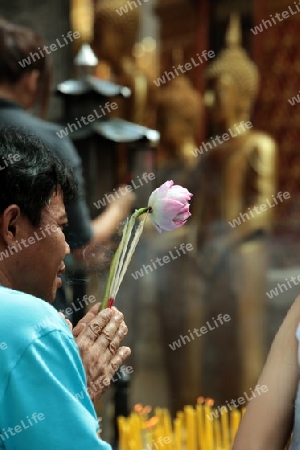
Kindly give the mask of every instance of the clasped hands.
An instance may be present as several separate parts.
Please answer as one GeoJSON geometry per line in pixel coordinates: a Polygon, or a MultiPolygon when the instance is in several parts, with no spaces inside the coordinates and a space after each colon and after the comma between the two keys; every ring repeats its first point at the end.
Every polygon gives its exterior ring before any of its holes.
{"type": "Polygon", "coordinates": [[[89,394],[94,404],[110,384],[110,382],[115,373],[125,360],[131,353],[130,347],[120,346],[128,330],[125,324],[123,314],[114,307],[110,309],[105,309],[99,312],[99,304],[95,304],[89,311],[78,323],[72,330],[73,335],[78,346],[87,377],[87,386],[89,394]]]}

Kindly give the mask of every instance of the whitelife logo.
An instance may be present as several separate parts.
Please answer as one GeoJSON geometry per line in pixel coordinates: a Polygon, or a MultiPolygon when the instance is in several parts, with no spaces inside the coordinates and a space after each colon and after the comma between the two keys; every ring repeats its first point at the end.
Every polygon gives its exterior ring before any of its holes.
{"type": "Polygon", "coordinates": [[[268,292],[266,292],[266,294],[269,298],[270,299],[279,295],[279,294],[284,292],[283,288],[287,291],[295,286],[299,285],[300,281],[300,275],[298,275],[297,278],[293,276],[292,275],[289,281],[287,277],[286,279],[285,277],[286,283],[277,283],[277,287],[276,287],[268,292]],[[291,286],[291,281],[294,284],[292,285],[291,286]],[[296,281],[297,279],[298,281],[298,282],[296,281]],[[278,290],[279,288],[279,292],[278,290]]]}
{"type": "Polygon", "coordinates": [[[215,326],[215,327],[210,325],[212,324],[208,321],[206,323],[207,327],[203,325],[200,329],[194,328],[194,331],[188,330],[189,335],[190,333],[190,337],[187,335],[183,335],[185,336],[180,335],[180,339],[176,341],[172,341],[174,342],[168,346],[174,351],[178,348],[181,348],[181,341],[184,346],[187,342],[189,342],[195,339],[193,333],[197,336],[195,337],[200,337],[205,334],[209,331],[212,331],[219,327],[220,325],[224,325],[224,322],[228,322],[232,319],[231,318],[229,314],[219,314],[216,320],[213,316],[212,320],[215,326]]]}
{"type": "Polygon", "coordinates": [[[222,136],[216,135],[213,139],[213,137],[210,138],[212,142],[206,142],[205,144],[203,141],[199,148],[194,149],[196,150],[191,150],[191,152],[195,158],[199,155],[203,154],[203,150],[207,151],[213,149],[213,145],[215,147],[222,144],[232,138],[234,138],[242,134],[247,130],[245,129],[249,129],[253,127],[252,123],[249,121],[245,122],[241,121],[239,125],[234,124],[235,130],[233,130],[229,128],[227,133],[222,134],[222,136]],[[235,132],[236,130],[237,134],[235,132]]]}
{"type": "MultiPolygon", "coordinates": [[[[269,207],[270,209],[272,208],[279,204],[274,195],[272,195],[273,203],[270,203],[269,199],[266,199],[266,204],[264,203],[259,206],[255,206],[251,209],[252,208],[248,207],[249,213],[245,212],[246,213],[240,213],[238,217],[228,222],[232,228],[234,228],[242,223],[241,220],[246,223],[246,220],[250,220],[250,219],[255,217],[255,214],[258,215],[266,211],[269,207]],[[251,217],[249,215],[250,213],[251,217]]],[[[284,192],[283,194],[280,190],[280,192],[278,192],[276,196],[280,201],[280,203],[290,198],[290,196],[289,192],[284,192]]]]}
{"type": "Polygon", "coordinates": [[[79,39],[81,36],[79,32],[77,31],[74,32],[70,31],[67,34],[67,38],[63,35],[62,34],[63,41],[64,39],[65,44],[61,43],[59,39],[57,37],[56,42],[57,44],[53,43],[49,46],[45,45],[44,46],[42,50],[39,46],[38,49],[38,53],[35,53],[31,52],[28,57],[18,62],[21,66],[23,68],[30,65],[31,63],[36,61],[36,59],[40,59],[44,57],[45,57],[45,53],[50,54],[58,50],[58,48],[62,48],[69,44],[71,42],[73,42],[73,39],[79,39]],[[49,49],[50,46],[50,51],[49,49]]]}
{"type": "Polygon", "coordinates": [[[296,10],[294,9],[293,11],[292,6],[288,6],[288,12],[287,10],[282,12],[283,13],[276,13],[274,18],[272,14],[270,14],[270,16],[271,20],[267,19],[266,20],[262,20],[261,24],[256,26],[255,27],[250,29],[253,34],[256,35],[260,32],[262,32],[269,27],[271,27],[279,22],[281,22],[285,19],[289,18],[291,16],[296,14],[300,12],[300,0],[299,3],[294,2],[294,3],[296,10]],[[281,14],[282,18],[280,16],[281,14]],[[278,22],[276,20],[277,18],[278,22]]]}
{"type": "Polygon", "coordinates": [[[175,252],[176,251],[177,255],[172,253],[170,249],[169,253],[161,258],[156,257],[155,262],[151,258],[151,265],[146,265],[144,264],[141,269],[136,271],[136,272],[131,274],[134,279],[137,280],[137,279],[142,277],[146,274],[155,270],[160,266],[161,267],[178,258],[184,254],[186,254],[186,251],[190,251],[194,249],[191,243],[186,244],[182,243],[179,247],[180,248],[174,247],[175,252]]]}
{"type": "Polygon", "coordinates": [[[87,388],[86,391],[82,391],[79,393],[75,394],[76,401],[77,400],[83,400],[87,393],[91,396],[94,391],[96,395],[100,388],[100,390],[107,387],[112,383],[116,382],[117,381],[128,374],[132,374],[134,370],[132,366],[121,366],[114,376],[110,380],[106,378],[101,381],[99,380],[94,383],[90,383],[90,387],[87,388]]]}
{"type": "Polygon", "coordinates": [[[219,407],[213,412],[212,412],[208,415],[206,415],[211,422],[213,419],[217,419],[220,415],[222,416],[224,412],[228,412],[228,410],[232,411],[234,409],[229,405],[231,404],[235,409],[245,404],[247,399],[248,403],[249,402],[258,396],[262,395],[264,393],[268,392],[268,389],[266,385],[257,385],[254,390],[254,392],[251,387],[250,389],[252,396],[249,397],[245,391],[244,394],[245,397],[241,396],[236,400],[232,399],[229,404],[228,400],[225,402],[227,406],[223,405],[224,406],[219,407]]]}
{"type": "Polygon", "coordinates": [[[78,130],[78,127],[82,129],[82,125],[81,123],[82,121],[83,125],[87,125],[90,123],[94,122],[97,118],[99,119],[105,116],[106,116],[106,114],[111,112],[111,110],[115,110],[119,108],[116,102],[106,102],[104,106],[100,105],[99,106],[102,113],[100,116],[95,108],[92,113],[87,116],[82,116],[79,120],[76,116],[76,119],[75,117],[76,123],[68,123],[66,127],[56,132],[56,135],[61,139],[67,136],[71,133],[78,130]],[[104,109],[104,107],[108,111],[106,112],[104,109]]]}
{"type": "MultiPolygon", "coordinates": [[[[119,16],[123,16],[123,14],[125,14],[129,12],[128,5],[131,11],[134,8],[132,7],[137,8],[142,5],[141,0],[134,1],[130,1],[128,0],[127,3],[127,5],[125,5],[122,7],[118,9],[116,9],[116,11],[119,16]],[[138,5],[137,3],[138,1],[138,5]]],[[[146,3],[150,0],[143,0],[144,3],[146,3]]]]}
{"type": "Polygon", "coordinates": [[[177,67],[173,66],[174,70],[169,72],[165,71],[163,75],[152,82],[158,87],[164,84],[168,81],[170,81],[176,77],[180,76],[180,74],[183,74],[192,69],[195,67],[199,66],[204,62],[203,59],[207,61],[209,57],[210,59],[215,57],[215,55],[214,51],[210,50],[211,51],[203,50],[201,56],[197,52],[197,59],[191,58],[190,62],[188,62],[183,65],[179,64],[177,67]]]}
{"type": "MultiPolygon", "coordinates": [[[[290,99],[288,99],[288,102],[292,105],[290,106],[294,106],[297,102],[297,104],[300,103],[300,96],[298,93],[297,96],[295,96],[290,99]]],[[[300,91],[299,92],[300,94],[300,91]]]]}
{"type": "Polygon", "coordinates": [[[6,350],[8,347],[6,343],[7,342],[3,342],[1,343],[0,344],[0,350],[6,350]]]}
{"type": "Polygon", "coordinates": [[[160,436],[156,440],[156,441],[154,440],[153,439],[151,444],[147,443],[146,448],[141,449],[144,450],[159,450],[159,449],[164,447],[165,443],[167,445],[171,443],[171,438],[167,436],[165,437],[160,436]]]}
{"type": "Polygon", "coordinates": [[[20,161],[21,157],[19,154],[10,154],[6,156],[8,157],[2,158],[0,160],[0,171],[4,170],[11,165],[12,165],[17,162],[20,161]]]}
{"type": "Polygon", "coordinates": [[[40,228],[40,233],[41,231],[40,235],[39,232],[34,232],[34,235],[29,237],[27,240],[23,239],[19,242],[17,239],[15,245],[10,247],[7,247],[7,250],[0,252],[0,262],[1,260],[2,262],[3,258],[8,258],[16,253],[23,250],[24,248],[28,248],[28,247],[45,238],[51,234],[57,232],[58,228],[57,226],[52,224],[52,225],[47,224],[45,228],[40,228]],[[47,232],[48,234],[45,233],[47,232]]]}
{"type": "MultiPolygon", "coordinates": [[[[6,429],[3,428],[1,431],[0,438],[3,442],[8,439],[12,436],[14,436],[24,430],[28,429],[36,424],[38,424],[39,421],[43,421],[45,419],[45,415],[42,413],[38,413],[34,412],[31,416],[31,418],[30,419],[28,415],[25,419],[20,421],[20,424],[18,424],[13,427],[9,427],[6,429]]],[[[11,448],[15,448],[15,445],[11,444],[11,448]]],[[[6,449],[6,444],[5,447],[6,449]]]]}
{"type": "Polygon", "coordinates": [[[145,184],[146,184],[150,181],[153,181],[155,178],[155,174],[151,172],[152,173],[147,173],[145,172],[142,176],[142,180],[138,175],[135,180],[132,179],[128,185],[124,187],[120,187],[116,190],[117,189],[113,189],[113,193],[105,194],[104,198],[93,203],[96,208],[99,209],[102,207],[104,207],[109,203],[113,202],[118,198],[141,187],[145,184]]]}
{"type": "MultiPolygon", "coordinates": [[[[91,295],[90,296],[84,295],[81,300],[77,297],[77,305],[73,302],[65,309],[64,310],[60,309],[61,310],[57,311],[65,315],[69,315],[70,316],[74,311],[76,312],[80,311],[86,307],[87,306],[89,306],[97,301],[97,299],[95,296],[91,295]]],[[[45,328],[52,327],[56,325],[56,321],[51,319],[48,318],[50,317],[46,317],[42,322],[40,322],[36,325],[35,326],[35,330],[38,332],[45,329],[45,328]]]]}

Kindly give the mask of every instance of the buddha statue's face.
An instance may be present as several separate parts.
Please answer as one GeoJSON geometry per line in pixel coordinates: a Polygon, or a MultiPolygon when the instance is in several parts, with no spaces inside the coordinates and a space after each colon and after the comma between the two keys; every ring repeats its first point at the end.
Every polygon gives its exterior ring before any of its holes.
{"type": "Polygon", "coordinates": [[[123,49],[122,40],[123,39],[120,33],[117,31],[115,26],[109,22],[103,23],[96,22],[95,26],[94,41],[94,46],[95,52],[98,58],[105,60],[109,62],[113,62],[118,61],[122,54],[123,49]]]}
{"type": "Polygon", "coordinates": [[[232,78],[229,74],[224,74],[213,78],[209,78],[204,99],[206,108],[207,108],[212,123],[218,128],[226,130],[236,122],[244,119],[245,113],[245,102],[238,91],[232,78]]]}

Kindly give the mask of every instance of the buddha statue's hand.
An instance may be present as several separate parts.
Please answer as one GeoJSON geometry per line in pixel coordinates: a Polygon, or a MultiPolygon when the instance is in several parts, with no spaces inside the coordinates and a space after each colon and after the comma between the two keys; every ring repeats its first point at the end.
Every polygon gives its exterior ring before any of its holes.
{"type": "Polygon", "coordinates": [[[93,402],[97,401],[110,384],[112,378],[118,369],[124,362],[131,352],[130,347],[119,347],[128,330],[125,324],[123,314],[115,308],[105,309],[99,312],[99,304],[93,306],[90,310],[79,322],[73,330],[73,335],[78,346],[87,377],[87,385],[89,394],[93,402]]]}

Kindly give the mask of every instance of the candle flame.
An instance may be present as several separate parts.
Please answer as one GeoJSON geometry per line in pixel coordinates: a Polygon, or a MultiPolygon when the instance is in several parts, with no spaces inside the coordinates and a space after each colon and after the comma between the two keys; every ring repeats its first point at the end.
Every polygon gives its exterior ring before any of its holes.
{"type": "Polygon", "coordinates": [[[205,402],[205,398],[203,396],[199,396],[201,397],[198,397],[197,402],[197,404],[204,404],[205,402]]]}
{"type": "Polygon", "coordinates": [[[149,430],[155,428],[157,425],[159,421],[159,418],[157,416],[153,416],[153,417],[149,419],[149,420],[145,422],[144,426],[144,430],[145,429],[149,430]]]}
{"type": "Polygon", "coordinates": [[[141,413],[143,409],[143,405],[139,403],[133,406],[135,407],[133,408],[136,413],[141,413]]]}
{"type": "Polygon", "coordinates": [[[143,409],[143,414],[150,414],[152,410],[152,407],[150,405],[146,405],[143,409]]]}
{"type": "Polygon", "coordinates": [[[213,399],[209,398],[208,397],[205,401],[205,404],[208,406],[212,407],[214,404],[215,403],[213,399]]]}

